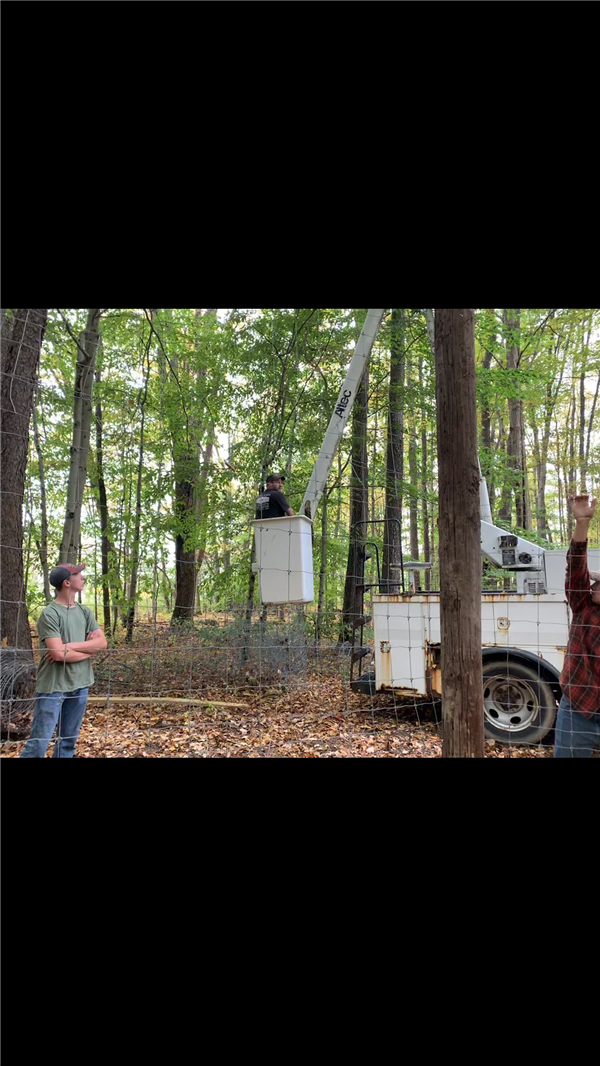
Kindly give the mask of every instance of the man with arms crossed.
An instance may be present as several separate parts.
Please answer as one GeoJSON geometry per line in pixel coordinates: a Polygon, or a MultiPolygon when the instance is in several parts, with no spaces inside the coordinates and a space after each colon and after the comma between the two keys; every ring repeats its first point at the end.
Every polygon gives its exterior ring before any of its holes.
{"type": "Polygon", "coordinates": [[[38,670],[33,720],[29,739],[21,753],[20,758],[44,758],[56,727],[57,735],[52,757],[72,758],[86,708],[89,687],[94,681],[92,662],[94,654],[107,648],[107,642],[91,610],[75,601],[76,594],[84,589],[85,578],[82,572],[86,565],[59,564],[49,574],[50,584],[57,589],[55,598],[41,613],[37,626],[42,657],[38,670]]]}

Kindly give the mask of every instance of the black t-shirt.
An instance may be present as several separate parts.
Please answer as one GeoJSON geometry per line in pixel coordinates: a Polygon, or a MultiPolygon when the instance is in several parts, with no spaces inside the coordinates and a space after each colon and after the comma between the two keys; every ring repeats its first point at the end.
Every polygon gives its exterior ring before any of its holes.
{"type": "Polygon", "coordinates": [[[278,518],[285,515],[290,505],[283,494],[280,490],[266,489],[258,498],[256,502],[256,519],[262,519],[278,518]]]}

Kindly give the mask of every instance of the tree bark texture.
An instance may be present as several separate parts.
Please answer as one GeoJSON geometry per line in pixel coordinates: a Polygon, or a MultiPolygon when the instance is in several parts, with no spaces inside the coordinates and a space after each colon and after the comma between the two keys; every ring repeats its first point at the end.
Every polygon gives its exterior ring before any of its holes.
{"type": "Polygon", "coordinates": [[[315,630],[315,642],[318,649],[322,633],[325,602],[327,558],[328,516],[329,495],[326,490],[323,494],[321,508],[321,556],[319,580],[318,606],[315,630]]]}
{"type": "Polygon", "coordinates": [[[77,360],[74,393],[73,428],[68,484],[66,512],[59,558],[60,562],[77,563],[80,555],[80,535],[82,502],[86,484],[91,422],[93,381],[96,355],[100,339],[99,328],[101,309],[89,309],[86,328],[82,333],[77,344],[77,360]]]}
{"type": "MultiPolygon", "coordinates": [[[[97,505],[101,530],[101,564],[104,628],[107,637],[111,631],[110,601],[111,597],[111,564],[113,568],[113,575],[116,559],[116,551],[111,539],[109,509],[104,475],[103,436],[103,415],[101,402],[98,398],[96,406],[96,456],[94,486],[97,491],[97,505]]],[[[97,383],[101,382],[101,374],[99,369],[94,376],[97,383]]]]}
{"type": "Polygon", "coordinates": [[[481,567],[479,478],[473,309],[436,309],[435,351],[439,480],[440,488],[439,521],[440,582],[443,712],[443,758],[484,757],[483,689],[481,639],[481,567]]]}
{"type": "Polygon", "coordinates": [[[34,441],[36,452],[38,458],[40,491],[40,505],[41,527],[39,549],[40,561],[42,569],[45,599],[47,604],[52,600],[49,581],[47,501],[44,463],[39,434],[36,410],[36,403],[35,398],[32,407],[32,417],[34,441]]]}
{"type": "MultiPolygon", "coordinates": [[[[23,500],[29,438],[29,425],[33,408],[41,346],[47,321],[47,309],[16,309],[8,323],[4,322],[2,328],[0,363],[2,413],[0,435],[1,462],[0,586],[1,637],[4,648],[28,652],[33,651],[25,596],[23,555],[23,500]]],[[[32,672],[20,673],[12,691],[12,699],[29,699],[36,685],[32,654],[32,672]]]]}
{"type": "MultiPolygon", "coordinates": [[[[200,530],[205,517],[206,497],[206,483],[211,461],[213,444],[213,426],[205,421],[203,413],[203,400],[206,388],[207,367],[204,363],[196,373],[195,405],[190,414],[189,438],[182,449],[174,440],[176,541],[176,598],[170,625],[179,625],[193,622],[198,577],[205,555],[205,537],[200,530]],[[205,460],[201,466],[202,454],[205,460]]],[[[196,318],[215,313],[214,309],[196,309],[196,318]]]]}
{"type": "Polygon", "coordinates": [[[131,565],[131,572],[126,619],[126,643],[132,643],[135,618],[140,548],[140,539],[142,508],[142,476],[144,464],[144,443],[145,413],[151,365],[150,354],[150,336],[146,349],[145,356],[147,363],[146,375],[143,388],[139,390],[138,400],[141,412],[140,436],[136,489],[136,505],[131,565]]]}
{"type": "Polygon", "coordinates": [[[529,528],[528,508],[526,498],[527,490],[523,457],[524,448],[523,402],[519,395],[518,374],[520,355],[518,340],[520,325],[520,309],[512,310],[504,309],[503,318],[506,335],[507,369],[511,374],[511,393],[508,400],[510,423],[507,450],[508,476],[505,486],[502,509],[500,517],[508,523],[512,523],[512,498],[514,493],[516,525],[524,530],[529,528]]]}
{"type": "Polygon", "coordinates": [[[406,356],[405,347],[405,309],[397,309],[392,312],[390,379],[388,405],[385,517],[382,570],[383,590],[395,595],[402,590],[398,580],[399,572],[395,567],[401,564],[402,495],[404,472],[404,404],[406,356]]]}
{"type": "Polygon", "coordinates": [[[356,396],[352,417],[352,465],[350,499],[349,551],[344,593],[341,641],[351,641],[354,625],[360,612],[358,608],[363,599],[357,591],[357,586],[364,580],[364,563],[361,557],[362,547],[367,534],[366,526],[359,527],[358,536],[355,529],[356,522],[365,522],[368,518],[368,460],[367,437],[368,395],[369,374],[367,369],[364,374],[356,396]]]}

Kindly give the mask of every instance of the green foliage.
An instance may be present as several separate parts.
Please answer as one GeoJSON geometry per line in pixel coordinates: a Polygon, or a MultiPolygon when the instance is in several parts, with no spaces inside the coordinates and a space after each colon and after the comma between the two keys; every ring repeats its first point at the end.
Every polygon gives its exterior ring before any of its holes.
{"type": "MultiPolygon", "coordinates": [[[[110,309],[102,317],[82,532],[88,596],[101,595],[96,416],[101,409],[103,436],[102,464],[109,514],[111,600],[125,610],[131,573],[142,410],[144,422],[138,599],[174,603],[174,540],[180,536],[187,552],[204,553],[199,579],[199,602],[202,610],[243,604],[247,597],[254,502],[267,468],[287,470],[286,496],[298,511],[365,314],[365,309],[264,309],[199,314],[193,309],[110,309]],[[142,390],[146,357],[151,361],[145,404],[142,390]],[[189,487],[190,507],[180,505],[185,486],[189,487]]],[[[538,494],[543,470],[545,478],[545,515],[554,544],[568,536],[567,489],[587,475],[591,489],[600,482],[600,440],[590,423],[600,366],[598,309],[523,309],[518,312],[478,308],[476,315],[477,394],[480,413],[489,413],[491,441],[479,451],[496,513],[504,494],[514,495],[519,477],[506,454],[511,405],[522,404],[528,489],[534,528],[522,533],[531,541],[548,536],[535,528],[541,521],[538,494]],[[517,366],[507,366],[507,345],[519,351],[517,366]],[[588,456],[579,457],[581,439],[588,456]]],[[[88,320],[86,309],[50,311],[42,355],[36,408],[46,484],[49,566],[57,561],[66,501],[78,336],[88,320]]],[[[405,309],[406,374],[403,389],[405,467],[401,478],[407,555],[410,504],[421,544],[427,514],[435,552],[437,502],[436,415],[434,364],[423,309],[405,309]],[[412,441],[412,469],[407,463],[412,441]]],[[[349,433],[342,442],[329,479],[328,529],[323,631],[332,635],[342,598],[349,532],[349,433]]],[[[370,509],[372,518],[384,517],[386,481],[386,435],[388,426],[390,321],[383,324],[370,363],[368,444],[370,509]]],[[[25,528],[32,531],[28,607],[33,612],[43,600],[40,562],[36,546],[41,536],[41,498],[38,458],[32,443],[27,471],[25,528]]],[[[314,526],[315,573],[321,567],[321,507],[314,526]]],[[[372,535],[381,546],[381,530],[372,535]]]]}

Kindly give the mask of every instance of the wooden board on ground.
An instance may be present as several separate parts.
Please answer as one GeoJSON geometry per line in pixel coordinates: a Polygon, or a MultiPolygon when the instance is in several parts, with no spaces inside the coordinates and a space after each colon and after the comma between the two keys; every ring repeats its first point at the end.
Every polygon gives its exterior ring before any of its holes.
{"type": "Polygon", "coordinates": [[[100,696],[88,697],[87,704],[100,703],[122,703],[181,704],[202,706],[231,707],[241,709],[249,709],[247,704],[223,702],[207,699],[201,700],[195,699],[159,697],[127,696],[112,695],[110,696],[100,696]]]}

